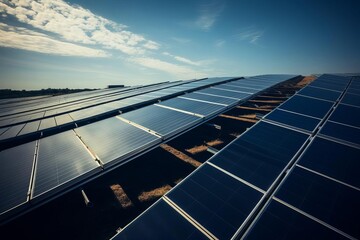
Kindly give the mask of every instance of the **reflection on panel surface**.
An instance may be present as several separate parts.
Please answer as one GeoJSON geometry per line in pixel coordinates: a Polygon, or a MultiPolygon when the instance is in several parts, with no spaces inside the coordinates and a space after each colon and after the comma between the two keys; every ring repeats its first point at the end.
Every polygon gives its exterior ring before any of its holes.
{"type": "Polygon", "coordinates": [[[264,190],[267,190],[284,168],[294,156],[305,142],[309,136],[305,134],[264,122],[260,122],[254,127],[249,130],[221,152],[209,161],[224,169],[264,190]]]}
{"type": "Polygon", "coordinates": [[[105,165],[115,160],[120,160],[146,147],[160,142],[160,138],[153,135],[147,132],[113,117],[108,119],[91,124],[75,129],[76,133],[80,136],[82,140],[100,159],[105,165]]]}
{"type": "Polygon", "coordinates": [[[0,178],[0,214],[9,209],[15,207],[20,204],[25,203],[27,199],[27,195],[29,188],[35,151],[35,142],[31,142],[26,144],[25,144],[9,149],[0,152],[0,167],[1,171],[0,178]]]}
{"type": "Polygon", "coordinates": [[[183,182],[175,189],[167,195],[171,200],[198,222],[213,234],[220,239],[230,239],[235,233],[242,223],[258,202],[263,194],[207,164],[183,182]]]}
{"type": "Polygon", "coordinates": [[[100,170],[98,165],[77,137],[73,131],[67,131],[50,137],[44,138],[40,140],[36,169],[34,188],[33,194],[35,197],[58,186],[87,173],[94,170],[100,170]]]}

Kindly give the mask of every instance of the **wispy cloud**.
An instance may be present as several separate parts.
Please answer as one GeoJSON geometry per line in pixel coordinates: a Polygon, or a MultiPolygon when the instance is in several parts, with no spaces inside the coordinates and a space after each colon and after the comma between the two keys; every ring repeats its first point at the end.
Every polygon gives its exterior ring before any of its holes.
{"type": "Polygon", "coordinates": [[[191,42],[191,40],[186,38],[172,37],[171,39],[176,42],[182,44],[187,44],[191,42]]]}
{"type": "Polygon", "coordinates": [[[204,31],[209,31],[215,23],[222,12],[223,11],[225,6],[224,3],[217,1],[213,1],[213,2],[206,4],[201,5],[200,8],[200,14],[199,16],[194,23],[197,28],[199,28],[204,31]]]}
{"type": "Polygon", "coordinates": [[[221,39],[219,41],[218,39],[215,43],[215,47],[220,48],[224,46],[226,42],[225,40],[221,39]]]}
{"type": "Polygon", "coordinates": [[[44,0],[40,1],[20,0],[7,1],[5,0],[0,0],[0,13],[4,16],[11,16],[16,18],[19,22],[27,24],[34,31],[41,31],[50,34],[59,41],[66,41],[75,44],[93,45],[95,47],[118,50],[129,55],[142,54],[149,50],[154,50],[159,49],[160,45],[154,41],[148,40],[141,35],[129,31],[127,26],[119,24],[92,13],[92,12],[77,5],[71,5],[61,0],[44,0]]]}
{"type": "Polygon", "coordinates": [[[130,58],[130,61],[137,64],[141,65],[145,67],[166,72],[178,78],[184,79],[197,78],[205,77],[207,75],[206,74],[188,67],[163,61],[155,58],[145,57],[133,57],[135,58],[130,58]]]}
{"type": "Polygon", "coordinates": [[[201,64],[200,62],[196,62],[191,60],[184,57],[173,55],[167,52],[163,52],[163,56],[164,55],[171,57],[180,62],[186,63],[187,64],[196,66],[200,66],[201,64]]]}
{"type": "Polygon", "coordinates": [[[263,36],[264,32],[265,31],[260,30],[253,26],[250,26],[239,31],[235,36],[237,39],[241,40],[246,41],[252,44],[256,44],[261,37],[263,36]]]}
{"type": "Polygon", "coordinates": [[[104,51],[78,45],[53,39],[47,35],[43,34],[20,27],[14,27],[0,22],[0,46],[38,52],[43,53],[55,55],[68,56],[95,57],[107,57],[110,55],[104,51]]]}

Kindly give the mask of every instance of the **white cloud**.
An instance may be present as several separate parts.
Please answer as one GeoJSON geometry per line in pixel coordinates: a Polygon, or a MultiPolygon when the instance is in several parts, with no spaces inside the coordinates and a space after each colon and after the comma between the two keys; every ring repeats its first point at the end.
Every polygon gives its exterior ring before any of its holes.
{"type": "Polygon", "coordinates": [[[199,16],[195,22],[195,26],[203,30],[204,31],[209,31],[215,23],[223,10],[224,10],[224,4],[217,1],[215,1],[209,4],[205,4],[201,5],[200,11],[200,15],[199,16]]]}
{"type": "Polygon", "coordinates": [[[153,58],[143,57],[139,57],[141,58],[131,58],[130,61],[148,68],[154,69],[169,73],[170,74],[178,78],[184,79],[201,78],[206,76],[207,75],[203,73],[181,65],[170,63],[153,58]]]}
{"type": "Polygon", "coordinates": [[[127,26],[119,24],[92,13],[92,12],[77,5],[72,5],[60,0],[14,0],[10,1],[4,0],[0,0],[0,13],[4,16],[13,16],[20,22],[30,25],[34,31],[44,31],[54,35],[60,41],[64,41],[79,44],[95,45],[102,48],[118,50],[129,55],[143,54],[148,50],[159,50],[160,44],[150,40],[145,39],[142,35],[129,31],[127,26]]]}
{"type": "Polygon", "coordinates": [[[74,44],[53,39],[47,35],[43,34],[20,27],[14,27],[0,22],[0,46],[38,52],[42,53],[65,56],[71,56],[94,57],[107,57],[110,55],[102,50],[97,50],[92,48],[81,46],[74,44]]]}
{"type": "Polygon", "coordinates": [[[249,43],[256,44],[259,39],[263,36],[264,32],[264,31],[256,29],[254,26],[250,26],[250,27],[245,28],[240,31],[240,32],[236,34],[236,38],[240,40],[248,41],[249,43]]]}

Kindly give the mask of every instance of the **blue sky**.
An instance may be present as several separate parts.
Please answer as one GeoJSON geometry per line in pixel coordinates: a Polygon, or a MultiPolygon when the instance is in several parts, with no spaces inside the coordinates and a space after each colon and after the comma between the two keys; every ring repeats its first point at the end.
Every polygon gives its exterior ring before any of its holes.
{"type": "Polygon", "coordinates": [[[123,84],[127,85],[148,84],[162,81],[219,76],[241,76],[271,73],[287,73],[304,74],[332,72],[359,72],[360,68],[360,2],[347,0],[311,0],[270,1],[248,0],[225,1],[219,0],[184,0],[180,1],[160,0],[134,0],[130,1],[118,0],[106,0],[102,1],[82,0],[67,1],[57,0],[0,0],[0,88],[22,89],[61,88],[102,88],[109,84],[123,84]]]}

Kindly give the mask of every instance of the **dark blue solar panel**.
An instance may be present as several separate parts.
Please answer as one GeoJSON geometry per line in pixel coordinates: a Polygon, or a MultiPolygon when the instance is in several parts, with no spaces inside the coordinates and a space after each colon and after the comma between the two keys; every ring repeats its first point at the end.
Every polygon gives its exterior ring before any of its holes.
{"type": "Polygon", "coordinates": [[[341,93],[342,92],[327,90],[318,88],[314,88],[314,87],[309,86],[304,88],[297,94],[308,96],[331,101],[335,101],[340,97],[341,93]]]}
{"type": "Polygon", "coordinates": [[[264,190],[267,190],[284,168],[294,156],[309,137],[308,135],[295,131],[264,122],[261,122],[249,130],[234,142],[215,156],[209,161],[231,173],[259,187],[264,190]]]}
{"type": "Polygon", "coordinates": [[[267,115],[265,119],[266,119],[281,123],[297,128],[307,130],[311,132],[314,131],[317,126],[320,122],[320,120],[289,112],[283,111],[280,109],[275,109],[268,115],[267,115]]]}
{"type": "Polygon", "coordinates": [[[274,200],[273,199],[261,215],[244,239],[249,240],[268,239],[272,239],[276,240],[280,239],[284,240],[286,239],[293,240],[316,239],[348,239],[325,226],[274,200]]]}
{"type": "Polygon", "coordinates": [[[298,163],[303,166],[311,169],[318,172],[339,180],[354,186],[360,188],[360,178],[358,177],[360,166],[359,155],[360,157],[360,149],[351,147],[328,140],[322,138],[316,137],[298,163]]]}
{"type": "Polygon", "coordinates": [[[326,101],[300,96],[295,95],[290,99],[281,105],[279,108],[282,109],[299,113],[306,115],[315,117],[319,118],[323,118],[333,105],[333,103],[326,101]]]}
{"type": "Polygon", "coordinates": [[[356,238],[360,238],[360,232],[359,223],[357,220],[360,215],[360,191],[354,189],[334,181],[308,171],[298,167],[296,167],[290,174],[278,191],[275,196],[297,208],[327,223],[356,238]]]}
{"type": "Polygon", "coordinates": [[[355,106],[360,107],[360,95],[353,94],[347,93],[347,95],[346,93],[341,101],[341,103],[347,104],[355,106]]]}
{"type": "Polygon", "coordinates": [[[325,82],[315,81],[308,86],[311,86],[327,89],[329,90],[340,91],[340,92],[344,90],[346,86],[341,84],[336,84],[329,82],[325,82]]]}
{"type": "Polygon", "coordinates": [[[147,211],[142,214],[140,218],[136,221],[129,225],[112,239],[120,240],[157,239],[168,239],[181,240],[185,239],[187,240],[192,239],[196,240],[209,239],[177,212],[165,202],[162,200],[160,200],[147,211]]]}
{"type": "Polygon", "coordinates": [[[321,129],[320,134],[321,134],[334,138],[359,145],[360,145],[360,137],[359,139],[360,133],[360,129],[332,122],[327,121],[323,127],[321,129]]]}
{"type": "Polygon", "coordinates": [[[360,108],[356,107],[349,106],[341,104],[335,109],[335,110],[333,114],[330,116],[330,120],[333,121],[349,125],[351,126],[360,127],[360,108]]]}
{"type": "Polygon", "coordinates": [[[262,196],[261,193],[207,164],[206,164],[174,189],[167,196],[182,209],[219,239],[230,239],[234,234],[258,202],[262,196]]]}
{"type": "Polygon", "coordinates": [[[27,201],[27,195],[29,188],[35,151],[35,141],[15,147],[0,152],[0,167],[1,171],[0,178],[0,214],[27,201]]]}

